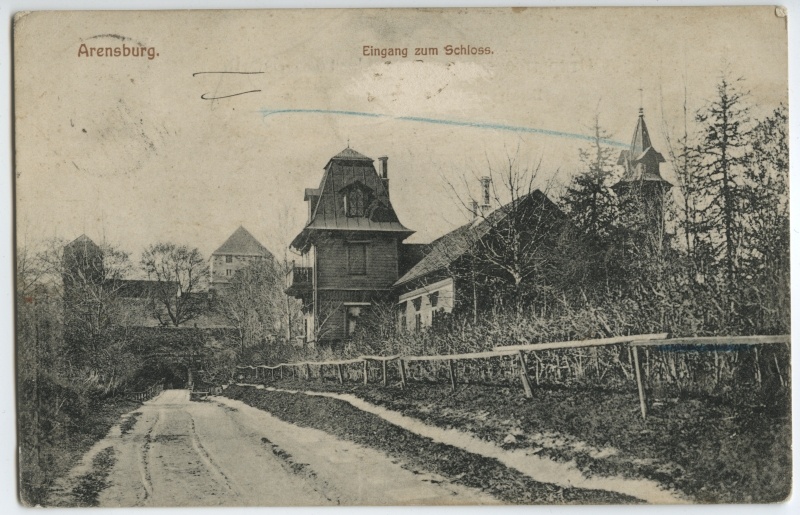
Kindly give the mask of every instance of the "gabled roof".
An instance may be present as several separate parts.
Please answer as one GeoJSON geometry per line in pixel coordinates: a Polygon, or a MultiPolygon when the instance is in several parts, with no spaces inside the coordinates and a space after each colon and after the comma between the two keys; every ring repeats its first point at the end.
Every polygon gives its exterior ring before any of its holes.
{"type": "Polygon", "coordinates": [[[292,242],[292,247],[299,249],[305,245],[310,233],[315,230],[336,230],[393,232],[408,235],[414,233],[401,224],[391,203],[386,185],[377,172],[371,159],[348,147],[328,161],[319,188],[305,190],[304,198],[312,203],[310,220],[304,229],[292,242]],[[366,216],[352,217],[346,215],[343,194],[353,187],[359,187],[369,192],[366,216]]]}
{"type": "Polygon", "coordinates": [[[439,238],[428,245],[423,258],[396,282],[394,286],[399,286],[430,274],[447,268],[473,248],[473,246],[483,238],[504,219],[513,213],[518,207],[534,203],[549,211],[559,218],[566,217],[563,213],[544,193],[537,189],[513,202],[509,203],[482,217],[463,225],[439,238]]]}
{"type": "Polygon", "coordinates": [[[272,254],[241,225],[212,255],[231,255],[254,256],[272,257],[272,254]]]}

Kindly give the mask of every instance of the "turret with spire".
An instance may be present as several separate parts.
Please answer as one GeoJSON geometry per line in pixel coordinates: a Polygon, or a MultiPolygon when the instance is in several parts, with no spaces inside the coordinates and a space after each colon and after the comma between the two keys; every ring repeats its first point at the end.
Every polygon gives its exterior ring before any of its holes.
{"type": "Polygon", "coordinates": [[[631,143],[630,149],[622,150],[616,163],[624,168],[623,176],[612,188],[619,198],[623,200],[637,198],[641,201],[647,213],[659,227],[663,227],[663,199],[673,185],[661,177],[659,165],[665,161],[664,157],[653,148],[644,118],[643,110],[640,106],[638,119],[631,143]]]}

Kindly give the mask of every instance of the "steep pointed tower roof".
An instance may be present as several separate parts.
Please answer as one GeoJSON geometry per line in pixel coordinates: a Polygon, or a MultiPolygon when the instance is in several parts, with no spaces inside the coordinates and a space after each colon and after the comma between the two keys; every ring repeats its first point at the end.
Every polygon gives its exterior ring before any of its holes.
{"type": "Polygon", "coordinates": [[[231,255],[272,257],[272,255],[253,235],[242,226],[241,226],[211,255],[231,255]]]}
{"type": "Polygon", "coordinates": [[[619,182],[613,186],[614,190],[619,192],[629,187],[632,183],[641,182],[656,184],[664,188],[670,188],[672,185],[660,176],[660,163],[666,162],[664,157],[653,148],[647,127],[644,118],[643,109],[640,107],[638,121],[632,139],[630,149],[623,150],[620,154],[617,164],[624,167],[623,176],[619,182]]]}
{"type": "Polygon", "coordinates": [[[635,156],[641,155],[644,151],[652,146],[648,130],[644,120],[643,109],[640,107],[636,129],[635,129],[631,144],[631,154],[635,156]]]}

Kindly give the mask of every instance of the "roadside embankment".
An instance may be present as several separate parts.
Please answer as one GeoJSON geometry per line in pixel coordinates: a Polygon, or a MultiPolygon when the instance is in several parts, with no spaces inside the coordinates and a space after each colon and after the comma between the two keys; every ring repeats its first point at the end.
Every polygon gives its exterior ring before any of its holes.
{"type": "MultiPolygon", "coordinates": [[[[351,398],[347,402],[313,396],[230,386],[226,394],[272,413],[288,421],[329,431],[344,436],[362,434],[361,423],[354,427],[350,419],[374,414],[352,405],[353,398],[432,427],[460,432],[512,454],[536,457],[563,465],[587,479],[582,485],[605,485],[624,479],[658,487],[652,494],[633,495],[648,502],[671,502],[661,495],[697,502],[779,502],[789,495],[791,478],[790,417],[780,401],[770,407],[723,403],[713,399],[669,398],[655,400],[647,421],[642,421],[636,408],[635,392],[556,388],[539,388],[531,400],[506,387],[483,385],[462,385],[453,393],[447,385],[411,384],[407,389],[329,382],[286,380],[269,383],[274,388],[317,394],[343,394],[351,398]],[[333,409],[337,416],[321,415],[333,409]]],[[[383,446],[388,453],[394,445],[391,430],[381,438],[371,438],[369,434],[359,436],[366,445],[383,446]]],[[[531,495],[523,499],[510,494],[502,498],[508,502],[549,502],[531,495]]],[[[583,494],[575,496],[570,502],[606,502],[583,494]]],[[[611,487],[618,492],[631,492],[626,488],[611,487]]]]}

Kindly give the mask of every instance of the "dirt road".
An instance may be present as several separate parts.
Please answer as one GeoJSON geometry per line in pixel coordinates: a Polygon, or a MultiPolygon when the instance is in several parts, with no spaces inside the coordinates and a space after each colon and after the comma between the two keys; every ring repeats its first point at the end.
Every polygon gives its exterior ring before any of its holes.
{"type": "Polygon", "coordinates": [[[94,498],[99,506],[286,506],[296,505],[496,504],[497,500],[479,491],[452,484],[437,475],[407,469],[381,452],[341,440],[321,431],[295,426],[235,400],[213,397],[201,402],[191,402],[187,390],[167,390],[129,415],[87,453],[82,462],[61,483],[58,504],[70,504],[78,492],[96,490],[94,498]],[[100,462],[107,463],[107,470],[97,470],[100,462]],[[109,456],[114,459],[97,460],[109,456]]]}

